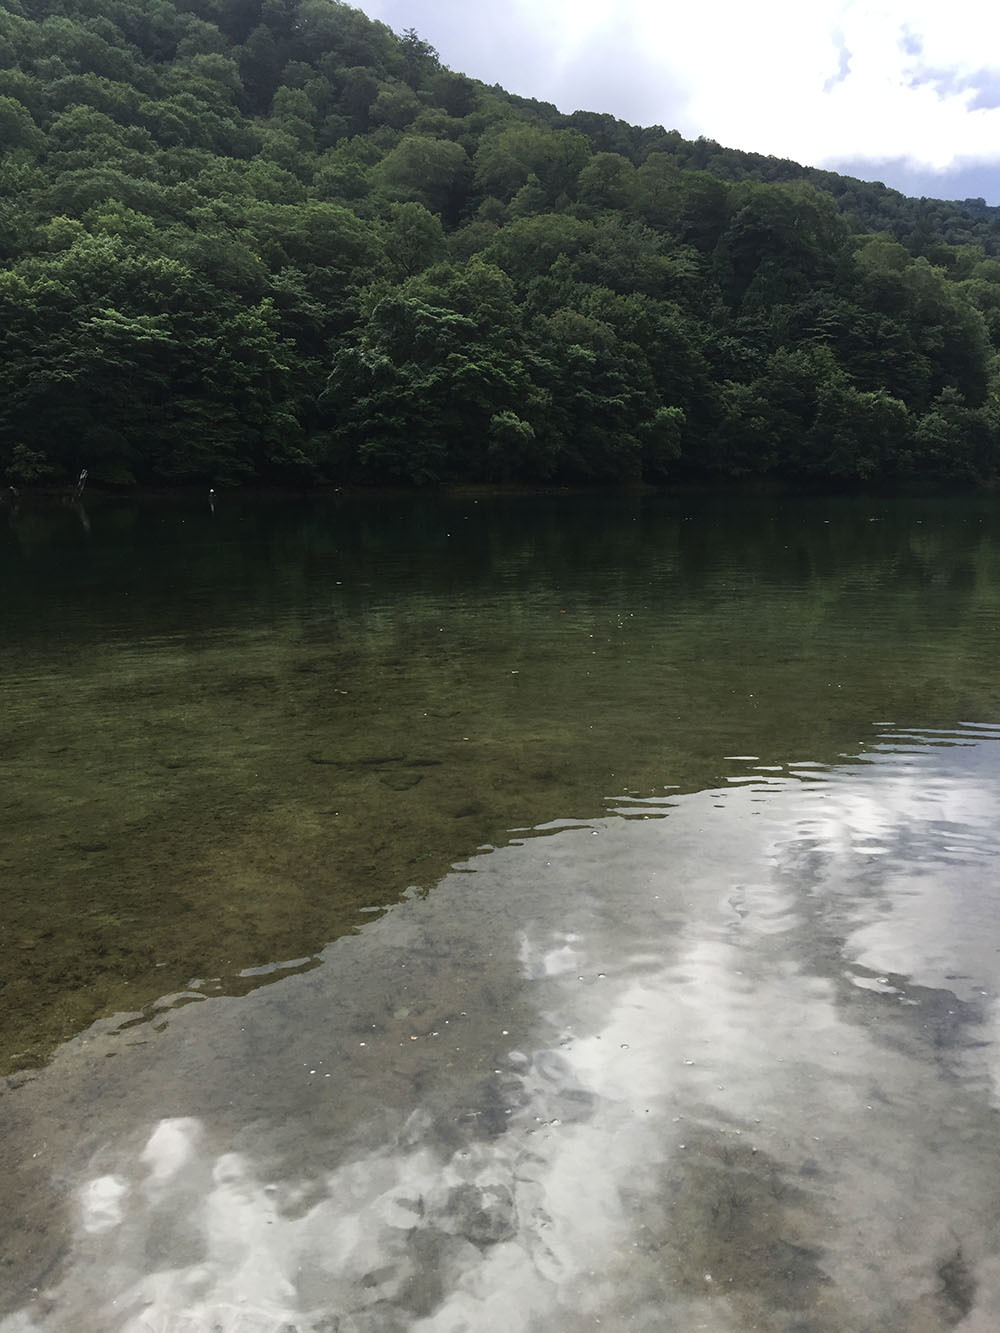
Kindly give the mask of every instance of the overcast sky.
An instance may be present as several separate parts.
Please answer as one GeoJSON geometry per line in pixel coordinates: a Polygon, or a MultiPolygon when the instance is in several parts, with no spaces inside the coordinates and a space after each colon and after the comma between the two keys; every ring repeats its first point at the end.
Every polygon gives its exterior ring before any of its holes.
{"type": "Polygon", "coordinates": [[[356,6],[398,31],[411,27],[434,46],[447,66],[515,92],[554,103],[563,111],[582,109],[609,112],[632,123],[678,129],[685,137],[708,136],[723,144],[882,181],[909,194],[949,198],[981,197],[1000,205],[1000,10],[985,0],[673,0],[503,0],[488,5],[469,0],[351,0],[356,6]]]}

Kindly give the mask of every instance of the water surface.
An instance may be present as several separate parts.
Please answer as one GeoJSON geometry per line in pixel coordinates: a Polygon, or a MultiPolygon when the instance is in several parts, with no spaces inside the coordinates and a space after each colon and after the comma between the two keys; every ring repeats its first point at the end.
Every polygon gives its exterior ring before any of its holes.
{"type": "Polygon", "coordinates": [[[1000,1305],[995,1258],[997,921],[991,872],[997,852],[997,523],[991,502],[717,504],[656,500],[468,501],[104,509],[17,514],[3,546],[3,1054],[11,1072],[3,1099],[0,1329],[927,1329],[995,1327],[1000,1305]]]}

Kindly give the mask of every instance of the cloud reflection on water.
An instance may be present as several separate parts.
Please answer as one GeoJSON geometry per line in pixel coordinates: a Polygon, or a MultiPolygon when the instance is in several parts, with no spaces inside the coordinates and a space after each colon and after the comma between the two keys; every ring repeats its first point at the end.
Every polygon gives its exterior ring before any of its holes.
{"type": "MultiPolygon", "coordinates": [[[[982,728],[942,737],[903,733],[840,768],[758,773],[720,793],[610,803],[621,815],[532,837],[468,862],[424,900],[412,900],[328,951],[325,965],[244,998],[172,1010],[157,1047],[131,1056],[147,1086],[144,1105],[186,1103],[186,1114],[144,1120],[137,1104],[95,1101],[110,1138],[75,1184],[63,1258],[48,1289],[0,1323],[2,1333],[348,1330],[638,1329],[985,1330],[1000,1320],[1000,1271],[991,1246],[1000,1173],[996,1124],[999,923],[989,872],[998,852],[998,736],[982,728]],[[248,1049],[229,1035],[235,1021],[254,1028],[259,1097],[231,1143],[209,1111],[231,1079],[237,1117],[248,1049]],[[280,1084],[297,1057],[327,1041],[332,1024],[338,1037],[297,1108],[280,1084]],[[199,1088],[170,1086],[172,1059],[196,1043],[215,1042],[199,1088]]],[[[78,1093],[59,1060],[17,1094],[71,1108],[78,1093]]]]}

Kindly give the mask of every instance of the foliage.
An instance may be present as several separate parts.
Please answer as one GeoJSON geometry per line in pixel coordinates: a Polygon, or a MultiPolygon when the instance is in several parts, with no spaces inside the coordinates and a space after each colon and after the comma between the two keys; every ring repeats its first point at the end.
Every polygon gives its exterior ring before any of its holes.
{"type": "Polygon", "coordinates": [[[568,115],[444,68],[434,47],[411,28],[400,36],[335,0],[35,0],[0,11],[0,470],[12,484],[64,483],[86,465],[94,482],[117,485],[218,481],[439,483],[464,480],[715,481],[772,474],[816,485],[893,484],[918,477],[977,484],[1000,474],[1000,209],[905,198],[887,188],[584,111],[568,115]]]}

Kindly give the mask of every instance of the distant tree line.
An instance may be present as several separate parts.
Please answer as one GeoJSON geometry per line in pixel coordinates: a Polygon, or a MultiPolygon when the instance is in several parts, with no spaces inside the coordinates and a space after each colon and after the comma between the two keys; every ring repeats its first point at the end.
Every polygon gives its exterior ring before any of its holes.
{"type": "Polygon", "coordinates": [[[0,473],[14,484],[63,482],[88,466],[92,483],[119,486],[192,483],[711,482],[768,475],[820,485],[903,483],[918,478],[988,485],[1000,472],[1000,219],[983,201],[916,201],[879,186],[584,111],[568,115],[448,70],[416,31],[400,35],[333,0],[9,0],[0,20],[0,473]]]}

